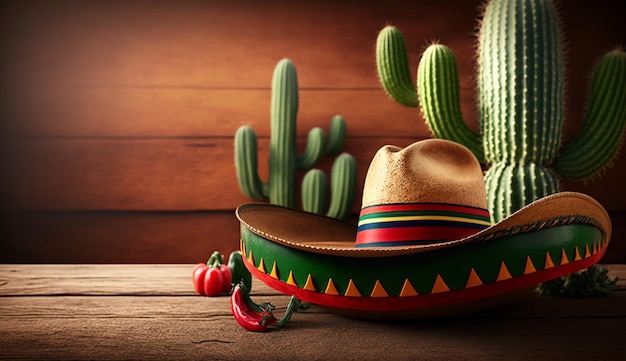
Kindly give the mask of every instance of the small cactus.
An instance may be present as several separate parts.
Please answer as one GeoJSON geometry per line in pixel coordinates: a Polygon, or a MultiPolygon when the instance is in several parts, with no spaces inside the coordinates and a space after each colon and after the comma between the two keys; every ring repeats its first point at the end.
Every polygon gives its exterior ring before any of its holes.
{"type": "Polygon", "coordinates": [[[356,195],[357,179],[356,160],[350,155],[344,152],[335,160],[331,173],[331,183],[332,189],[330,206],[327,205],[329,190],[328,181],[325,174],[320,170],[311,168],[321,159],[322,155],[335,155],[341,150],[346,132],[346,125],[344,119],[337,115],[331,119],[329,140],[326,140],[324,132],[319,126],[309,131],[305,152],[298,156],[296,148],[296,119],[298,107],[298,85],[295,65],[288,59],[282,59],[275,67],[272,84],[271,113],[271,132],[269,154],[269,180],[264,183],[258,175],[257,138],[253,129],[248,126],[240,126],[235,135],[235,163],[240,190],[248,197],[258,201],[267,200],[271,203],[291,207],[296,207],[296,171],[312,169],[303,177],[302,192],[302,202],[304,210],[317,213],[324,213],[328,216],[336,218],[344,218],[349,215],[356,195]]]}
{"type": "Polygon", "coordinates": [[[573,273],[569,275],[561,277],[539,285],[538,292],[543,295],[564,296],[574,298],[585,298],[603,296],[607,296],[615,290],[618,279],[617,277],[609,278],[608,271],[605,267],[595,266],[582,271],[573,273]]]}
{"type": "Polygon", "coordinates": [[[456,61],[451,50],[443,44],[434,44],[428,47],[421,58],[417,73],[417,86],[412,84],[404,40],[399,30],[392,26],[385,27],[378,36],[376,51],[378,73],[383,87],[390,96],[404,106],[419,107],[434,136],[458,142],[469,148],[479,160],[489,166],[485,178],[492,221],[497,222],[528,203],[559,190],[557,174],[562,177],[577,180],[593,177],[606,167],[617,154],[626,123],[626,52],[620,49],[610,51],[601,58],[593,73],[588,107],[583,127],[576,137],[561,146],[564,117],[564,71],[563,50],[557,12],[551,0],[492,0],[487,4],[479,33],[478,62],[478,93],[480,133],[476,133],[464,123],[461,112],[456,61]]]}

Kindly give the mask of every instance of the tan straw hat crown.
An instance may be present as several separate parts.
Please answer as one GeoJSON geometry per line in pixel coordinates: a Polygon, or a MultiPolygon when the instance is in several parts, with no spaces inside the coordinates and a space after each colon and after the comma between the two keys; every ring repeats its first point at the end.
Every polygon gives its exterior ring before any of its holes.
{"type": "Polygon", "coordinates": [[[486,194],[482,171],[479,162],[468,149],[451,141],[430,139],[414,143],[406,148],[388,145],[380,148],[372,160],[365,181],[362,200],[363,207],[385,204],[404,203],[440,203],[459,204],[483,209],[487,208],[486,194]]]}
{"type": "Polygon", "coordinates": [[[406,148],[387,146],[380,149],[373,158],[365,180],[362,205],[356,242],[357,247],[421,245],[467,237],[490,226],[485,187],[481,168],[477,159],[468,149],[454,142],[437,139],[415,142],[406,148]]]}

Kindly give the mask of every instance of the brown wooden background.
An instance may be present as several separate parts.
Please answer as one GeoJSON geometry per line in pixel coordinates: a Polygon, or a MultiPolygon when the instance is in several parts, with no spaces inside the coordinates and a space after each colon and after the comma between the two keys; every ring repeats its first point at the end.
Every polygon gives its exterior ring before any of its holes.
{"type": "MultiPolygon", "coordinates": [[[[474,32],[480,1],[382,1],[372,4],[359,1],[71,1],[22,1],[2,2],[1,139],[1,262],[185,263],[203,261],[215,249],[228,253],[238,246],[238,223],[233,214],[234,207],[248,201],[238,189],[233,162],[233,135],[240,124],[252,125],[259,136],[261,176],[265,179],[269,125],[270,82],[274,66],[283,57],[294,60],[299,74],[300,96],[298,131],[302,147],[306,133],[314,126],[326,127],[334,114],[343,114],[349,126],[345,149],[358,159],[361,185],[371,157],[379,147],[388,143],[403,146],[430,136],[417,109],[403,108],[387,97],[378,82],[375,68],[374,47],[377,32],[389,23],[402,29],[411,51],[411,62],[415,69],[421,51],[430,40],[438,39],[452,48],[457,56],[462,84],[463,111],[469,124],[476,127],[474,79],[474,32]]],[[[562,1],[561,6],[568,47],[568,98],[566,136],[574,134],[581,126],[589,77],[594,61],[611,46],[626,41],[623,0],[598,0],[591,2],[562,1]]],[[[613,244],[604,261],[626,262],[626,158],[622,155],[602,178],[588,184],[564,183],[563,188],[585,192],[597,198],[610,211],[614,226],[613,244]]],[[[321,167],[327,171],[333,159],[325,159],[321,167]]]]}

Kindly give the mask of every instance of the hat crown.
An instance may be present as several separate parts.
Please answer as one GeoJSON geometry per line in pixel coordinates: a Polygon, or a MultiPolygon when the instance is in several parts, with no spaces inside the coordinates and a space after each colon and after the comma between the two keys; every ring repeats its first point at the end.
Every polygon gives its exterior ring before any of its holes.
{"type": "Polygon", "coordinates": [[[414,143],[407,147],[384,146],[375,155],[370,165],[365,181],[356,243],[356,247],[426,244],[466,237],[490,226],[485,186],[481,167],[474,155],[465,147],[457,143],[440,139],[430,139],[414,143]]]}
{"type": "Polygon", "coordinates": [[[481,167],[474,155],[465,147],[457,143],[440,139],[430,139],[414,143],[405,148],[393,146],[384,146],[378,151],[371,162],[365,181],[363,193],[362,207],[384,204],[407,203],[446,203],[457,204],[486,209],[487,201],[485,186],[481,167]]]}

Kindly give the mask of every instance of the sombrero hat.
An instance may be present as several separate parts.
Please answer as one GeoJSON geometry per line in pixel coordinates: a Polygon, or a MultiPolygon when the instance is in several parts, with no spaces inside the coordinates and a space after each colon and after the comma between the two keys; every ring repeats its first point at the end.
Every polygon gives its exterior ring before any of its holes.
{"type": "Polygon", "coordinates": [[[373,158],[365,180],[358,226],[340,220],[276,205],[255,203],[242,205],[235,211],[241,225],[241,249],[247,267],[255,277],[278,291],[327,308],[337,313],[366,318],[412,318],[435,317],[470,312],[510,302],[531,293],[538,284],[592,266],[602,257],[610,240],[611,224],[605,209],[594,199],[581,193],[563,192],[541,198],[494,225],[490,220],[482,171],[477,160],[467,148],[446,140],[432,139],[417,142],[403,149],[392,146],[382,147],[373,158]]]}

